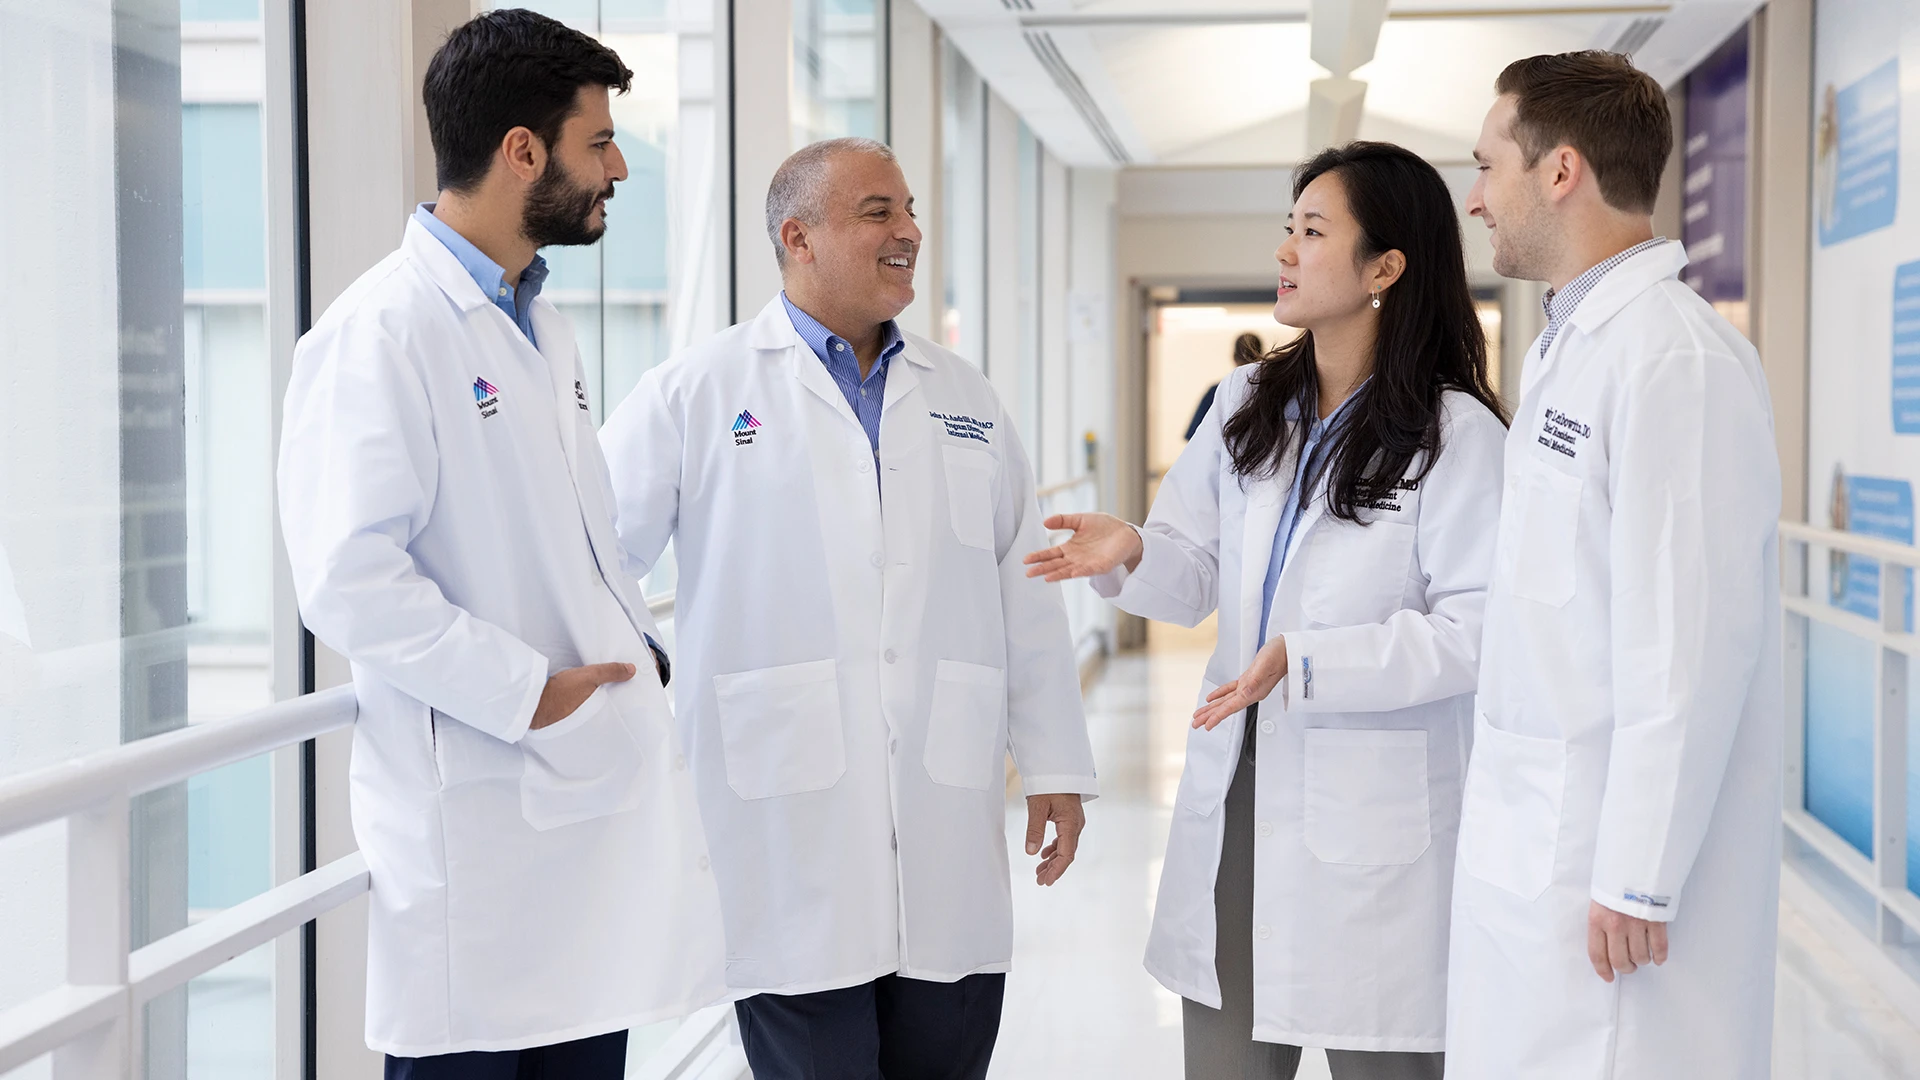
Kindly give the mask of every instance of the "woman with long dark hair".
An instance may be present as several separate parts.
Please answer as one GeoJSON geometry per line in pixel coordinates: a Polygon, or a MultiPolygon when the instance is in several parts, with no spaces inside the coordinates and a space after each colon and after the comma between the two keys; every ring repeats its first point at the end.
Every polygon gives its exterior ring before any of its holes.
{"type": "Polygon", "coordinates": [[[1126,611],[1191,627],[1219,610],[1219,642],[1201,687],[1173,818],[1146,966],[1183,999],[1188,1080],[1292,1078],[1303,1046],[1325,1047],[1335,1080],[1442,1076],[1449,902],[1486,586],[1494,563],[1501,493],[1504,415],[1488,379],[1483,336],[1468,288],[1459,226],[1448,188],[1430,164],[1398,146],[1361,142],[1323,152],[1297,169],[1287,238],[1280,245],[1276,319],[1305,333],[1224,381],[1206,422],[1166,476],[1144,528],[1101,514],[1057,515],[1046,526],[1074,532],[1064,544],[1027,556],[1030,575],[1085,578],[1126,611]]]}

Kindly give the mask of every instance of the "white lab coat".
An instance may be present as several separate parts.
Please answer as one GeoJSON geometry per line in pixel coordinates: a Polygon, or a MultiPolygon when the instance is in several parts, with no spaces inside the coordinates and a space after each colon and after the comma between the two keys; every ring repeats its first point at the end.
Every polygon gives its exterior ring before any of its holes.
{"type": "Polygon", "coordinates": [[[736,994],[812,992],[864,983],[891,972],[936,982],[1009,969],[1012,943],[1003,761],[1010,749],[1028,794],[1097,792],[1061,591],[1024,575],[1023,555],[1045,545],[1029,463],[1007,415],[978,368],[913,334],[888,368],[879,446],[881,485],[868,439],[827,369],[799,336],[778,296],[756,317],[648,372],[602,430],[619,504],[618,527],[631,556],[644,568],[675,541],[678,713],[709,835],[726,927],[728,982],[736,994]]]}
{"type": "Polygon", "coordinates": [[[1466,790],[1455,896],[1447,1075],[1465,1080],[1765,1077],[1769,1070],[1780,848],[1782,705],[1776,525],[1781,493],[1767,385],[1753,348],[1676,277],[1687,257],[1673,242],[1637,255],[1614,268],[1582,302],[1543,359],[1528,355],[1521,406],[1508,442],[1505,507],[1487,615],[1474,756],[1466,790]],[[1590,966],[1587,948],[1589,900],[1631,915],[1670,922],[1670,960],[1603,983],[1590,966]]]}
{"type": "MultiPolygon", "coordinates": [[[[1465,393],[1446,393],[1442,449],[1427,477],[1364,514],[1365,526],[1326,513],[1325,482],[1297,523],[1274,596],[1270,626],[1287,640],[1289,675],[1259,708],[1254,887],[1254,1040],[1349,1050],[1431,1052],[1443,1049],[1448,909],[1461,784],[1467,760],[1481,618],[1499,506],[1503,426],[1493,413],[1465,393]]],[[[1207,419],[1166,475],[1142,533],[1145,548],[1137,567],[1094,578],[1095,591],[1140,616],[1192,627],[1219,607],[1218,642],[1196,701],[1243,672],[1255,658],[1266,573],[1284,501],[1295,497],[1292,454],[1271,478],[1242,483],[1222,442],[1222,423],[1245,399],[1253,366],[1223,381],[1207,419]]],[[[1183,997],[1219,1008],[1214,887],[1223,844],[1224,800],[1246,737],[1245,712],[1188,734],[1186,764],[1176,799],[1145,966],[1162,985],[1183,997]]]]}
{"type": "Polygon", "coordinates": [[[659,635],[630,575],[622,573],[608,481],[581,385],[584,378],[570,325],[545,299],[532,306],[538,352],[431,233],[409,221],[402,246],[349,287],[298,346],[286,402],[278,485],[284,529],[302,614],[315,636],[351,660],[360,707],[349,777],[355,836],[371,867],[367,1040],[373,1050],[406,1057],[551,1044],[681,1015],[723,996],[717,899],[692,791],[663,689],[640,634],[659,635]],[[635,679],[603,688],[569,718],[532,733],[528,723],[550,672],[604,660],[635,663],[635,679]]]}

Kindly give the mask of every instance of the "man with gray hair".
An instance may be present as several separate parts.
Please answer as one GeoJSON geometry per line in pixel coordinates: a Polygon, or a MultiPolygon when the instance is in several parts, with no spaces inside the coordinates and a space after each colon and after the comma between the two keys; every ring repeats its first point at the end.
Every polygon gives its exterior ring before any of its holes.
{"type": "Polygon", "coordinates": [[[1024,573],[1022,554],[1045,545],[1031,467],[1007,414],[979,369],[893,321],[910,302],[921,239],[907,185],[891,151],[873,140],[840,139],[805,147],[780,167],[768,193],[768,229],[785,287],[757,316],[647,373],[602,430],[629,573],[647,573],[671,539],[677,541],[678,720],[708,834],[727,941],[727,973],[755,1080],[977,1080],[987,1074],[1013,942],[1005,811],[1008,753],[1022,778],[1037,884],[1053,885],[1071,863],[1096,780],[1061,593],[1024,573]]]}

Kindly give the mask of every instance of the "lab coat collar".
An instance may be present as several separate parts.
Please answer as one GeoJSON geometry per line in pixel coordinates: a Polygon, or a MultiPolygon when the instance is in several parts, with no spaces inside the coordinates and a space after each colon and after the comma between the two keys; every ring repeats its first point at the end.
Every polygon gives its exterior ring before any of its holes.
{"type": "MultiPolygon", "coordinates": [[[[776,294],[754,319],[748,330],[748,344],[751,349],[774,350],[799,347],[810,357],[814,355],[794,327],[780,295],[776,294]]],[[[933,364],[920,347],[919,339],[903,330],[901,335],[905,346],[896,358],[904,358],[919,368],[931,368],[933,364]]]]}
{"type": "Polygon", "coordinates": [[[1676,278],[1689,261],[1683,244],[1677,241],[1669,242],[1646,250],[1622,262],[1605,275],[1579,304],[1567,324],[1578,328],[1584,333],[1592,334],[1646,290],[1665,280],[1676,278]]]}
{"type": "Polygon", "coordinates": [[[409,218],[405,228],[402,247],[410,259],[417,264],[431,281],[463,312],[490,305],[492,301],[487,297],[461,262],[442,242],[417,221],[409,218]]]}

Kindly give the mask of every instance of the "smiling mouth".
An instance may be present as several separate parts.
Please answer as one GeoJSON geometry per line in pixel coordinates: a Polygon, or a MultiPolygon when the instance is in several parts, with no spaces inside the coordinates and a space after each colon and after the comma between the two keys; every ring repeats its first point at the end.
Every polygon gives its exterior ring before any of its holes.
{"type": "Polygon", "coordinates": [[[1282,295],[1295,290],[1299,287],[1296,284],[1286,279],[1282,278],[1278,284],[1277,292],[1282,295]]]}
{"type": "Polygon", "coordinates": [[[890,267],[911,270],[912,262],[910,256],[899,255],[886,257],[881,260],[882,265],[890,267]]]}

